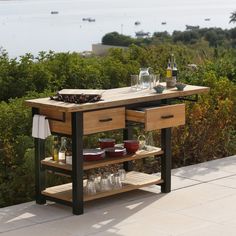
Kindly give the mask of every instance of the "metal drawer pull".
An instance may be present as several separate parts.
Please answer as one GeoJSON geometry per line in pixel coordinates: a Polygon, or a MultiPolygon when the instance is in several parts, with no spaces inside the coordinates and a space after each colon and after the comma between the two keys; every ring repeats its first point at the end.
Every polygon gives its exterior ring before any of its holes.
{"type": "Polygon", "coordinates": [[[114,120],[111,118],[108,118],[104,119],[100,119],[99,122],[108,122],[114,120]]]}
{"type": "Polygon", "coordinates": [[[161,116],[162,119],[169,119],[174,117],[174,115],[169,115],[165,116],[161,116]]]}

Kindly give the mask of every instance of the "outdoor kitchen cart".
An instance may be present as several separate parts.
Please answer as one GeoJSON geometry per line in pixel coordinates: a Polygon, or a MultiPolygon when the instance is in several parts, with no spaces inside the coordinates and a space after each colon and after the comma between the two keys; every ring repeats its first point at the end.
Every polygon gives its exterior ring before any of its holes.
{"type": "Polygon", "coordinates": [[[50,158],[45,158],[45,140],[37,138],[35,138],[35,173],[36,203],[43,204],[48,200],[72,206],[74,215],[83,214],[84,208],[84,201],[88,201],[108,196],[141,188],[145,186],[157,184],[161,186],[161,192],[166,193],[171,192],[171,127],[185,124],[185,104],[180,102],[183,100],[196,100],[199,93],[207,93],[210,88],[197,86],[187,85],[183,91],[179,91],[175,88],[170,89],[166,89],[163,93],[159,94],[152,90],[147,89],[139,91],[132,91],[130,87],[119,88],[106,90],[62,90],[61,93],[71,94],[102,93],[102,100],[94,103],[75,104],[58,101],[50,100],[50,98],[43,98],[28,100],[25,103],[32,108],[32,113],[44,115],[49,119],[50,127],[52,133],[61,135],[70,136],[72,139],[72,165],[54,161],[50,158]],[[135,154],[116,158],[106,158],[102,160],[89,162],[83,161],[83,136],[112,130],[123,129],[123,135],[124,139],[132,139],[132,127],[136,124],[141,124],[146,131],[157,130],[161,130],[161,147],[150,151],[143,150],[139,151],[135,154]],[[117,163],[124,163],[124,168],[128,171],[126,181],[122,188],[104,192],[100,192],[94,195],[83,195],[83,170],[87,170],[101,167],[117,163]],[[132,161],[151,156],[160,156],[161,160],[161,178],[157,176],[153,175],[132,171],[132,161]],[[50,170],[56,173],[61,173],[71,176],[72,183],[46,188],[45,183],[45,170],[50,170]]]}

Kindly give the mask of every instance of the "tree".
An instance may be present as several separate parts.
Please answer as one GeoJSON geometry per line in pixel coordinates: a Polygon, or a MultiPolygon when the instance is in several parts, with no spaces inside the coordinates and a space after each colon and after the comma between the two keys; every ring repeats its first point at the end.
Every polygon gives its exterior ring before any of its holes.
{"type": "Polygon", "coordinates": [[[236,11],[235,11],[231,13],[230,19],[229,23],[236,23],[236,11]]]}
{"type": "Polygon", "coordinates": [[[120,34],[116,32],[110,32],[112,33],[107,33],[107,34],[103,36],[102,40],[102,44],[110,45],[121,46],[128,46],[132,44],[133,42],[134,44],[134,39],[132,37],[120,34]]]}

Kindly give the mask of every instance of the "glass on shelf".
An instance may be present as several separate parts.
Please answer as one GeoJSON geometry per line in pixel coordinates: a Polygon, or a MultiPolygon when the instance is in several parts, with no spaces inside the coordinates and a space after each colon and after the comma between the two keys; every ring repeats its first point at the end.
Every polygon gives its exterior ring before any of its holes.
{"type": "Polygon", "coordinates": [[[115,189],[121,189],[122,188],[122,184],[121,179],[119,173],[115,173],[114,176],[114,182],[115,180],[113,187],[115,189]]]}
{"type": "Polygon", "coordinates": [[[101,175],[100,188],[102,192],[104,191],[108,191],[112,189],[112,187],[110,183],[109,177],[107,173],[103,173],[102,177],[101,175]]]}
{"type": "Polygon", "coordinates": [[[125,169],[119,169],[118,171],[121,181],[124,181],[126,178],[126,173],[125,169]]]}
{"type": "Polygon", "coordinates": [[[87,195],[95,195],[97,193],[95,183],[95,178],[92,174],[87,181],[86,191],[87,195]]]}
{"type": "Polygon", "coordinates": [[[138,136],[139,145],[139,149],[141,150],[145,150],[146,146],[146,138],[144,134],[138,136]]]}

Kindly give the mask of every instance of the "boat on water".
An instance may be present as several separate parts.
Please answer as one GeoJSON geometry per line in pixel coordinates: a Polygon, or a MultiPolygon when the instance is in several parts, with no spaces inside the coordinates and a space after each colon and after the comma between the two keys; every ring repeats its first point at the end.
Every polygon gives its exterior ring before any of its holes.
{"type": "Polygon", "coordinates": [[[206,21],[210,21],[212,19],[208,18],[203,19],[206,21]]]}
{"type": "Polygon", "coordinates": [[[186,25],[186,30],[196,30],[200,28],[200,26],[196,25],[198,26],[186,25]]]}
{"type": "Polygon", "coordinates": [[[136,25],[140,25],[142,23],[139,21],[135,21],[134,25],[135,24],[136,25]]]}
{"type": "Polygon", "coordinates": [[[161,22],[162,25],[166,25],[168,23],[166,22],[161,22]]]}
{"type": "Polygon", "coordinates": [[[150,32],[145,32],[143,30],[135,32],[136,37],[143,37],[151,35],[150,34],[150,32]]]}
{"type": "Polygon", "coordinates": [[[95,19],[90,17],[86,17],[88,18],[82,18],[82,21],[95,22],[95,19]]]}
{"type": "Polygon", "coordinates": [[[51,11],[51,14],[59,14],[59,12],[57,11],[51,11]]]}
{"type": "Polygon", "coordinates": [[[93,18],[89,18],[88,21],[91,22],[95,22],[95,19],[93,18]]]}

